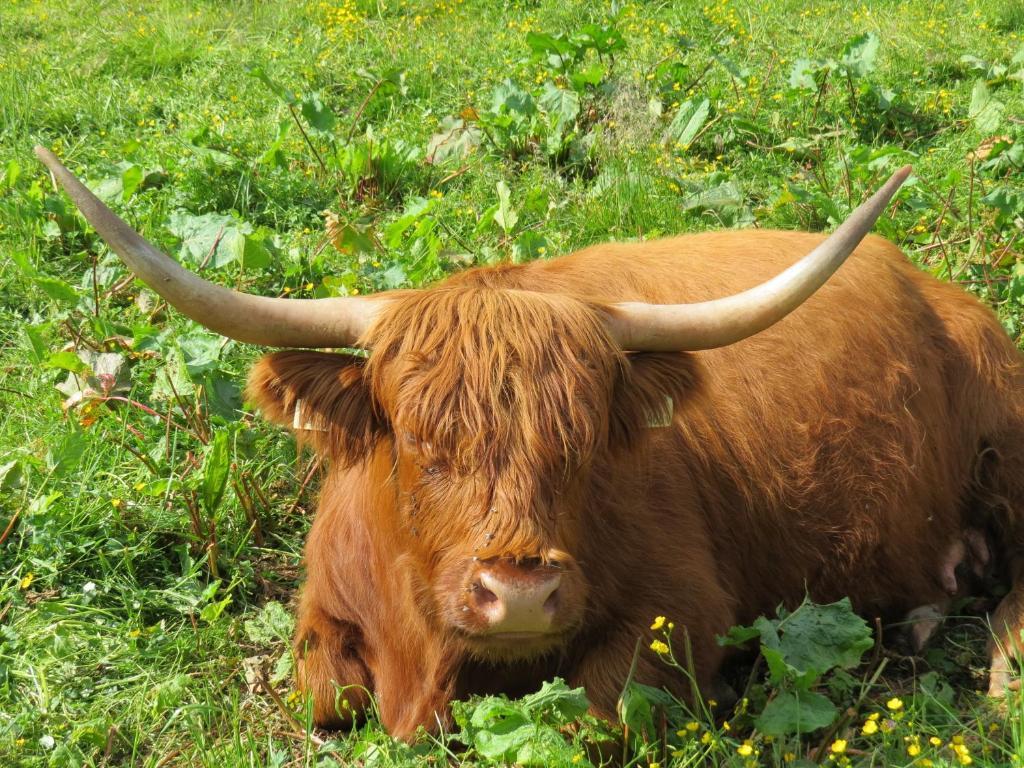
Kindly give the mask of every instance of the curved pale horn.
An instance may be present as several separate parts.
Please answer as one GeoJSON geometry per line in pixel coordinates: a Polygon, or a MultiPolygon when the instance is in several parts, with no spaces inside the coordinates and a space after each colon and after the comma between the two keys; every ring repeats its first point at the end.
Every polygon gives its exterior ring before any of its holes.
{"type": "Polygon", "coordinates": [[[913,170],[908,165],[896,172],[881,189],[859,207],[822,243],[802,259],[775,277],[749,290],[727,297],[699,303],[671,305],[633,302],[613,304],[609,327],[612,335],[623,349],[641,351],[693,351],[727,346],[762,331],[780,320],[810,297],[840,266],[870,230],[897,190],[913,170]]]}
{"type": "Polygon", "coordinates": [[[36,145],[35,154],[43,162],[89,222],[132,272],[176,309],[209,329],[236,340],[260,345],[290,347],[337,347],[354,345],[387,302],[383,300],[341,297],[310,300],[263,297],[234,291],[207,281],[184,269],[175,261],[147,241],[107,207],[70,172],[51,151],[36,145]]]}

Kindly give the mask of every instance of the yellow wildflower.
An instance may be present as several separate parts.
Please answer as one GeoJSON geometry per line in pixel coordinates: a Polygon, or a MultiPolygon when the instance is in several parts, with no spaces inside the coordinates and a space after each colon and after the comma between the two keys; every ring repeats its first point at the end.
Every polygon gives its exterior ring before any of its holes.
{"type": "Polygon", "coordinates": [[[664,616],[657,616],[650,627],[651,630],[659,630],[664,626],[666,619],[664,616]]]}
{"type": "Polygon", "coordinates": [[[898,711],[902,709],[904,705],[902,700],[897,697],[892,697],[886,704],[888,709],[894,712],[898,711]]]}
{"type": "Polygon", "coordinates": [[[669,654],[669,646],[665,643],[659,640],[653,640],[650,645],[650,649],[661,655],[669,654]]]}
{"type": "Polygon", "coordinates": [[[907,752],[909,756],[914,757],[918,756],[921,752],[921,748],[919,744],[915,743],[911,743],[907,748],[907,752]]]}
{"type": "Polygon", "coordinates": [[[744,757],[748,757],[752,755],[754,751],[752,745],[749,740],[745,741],[737,747],[737,753],[744,757]]]}
{"type": "Polygon", "coordinates": [[[34,575],[31,571],[20,580],[19,585],[22,590],[26,590],[30,587],[34,580],[34,575]]]}
{"type": "Polygon", "coordinates": [[[844,739],[837,739],[831,745],[830,749],[833,754],[840,755],[846,752],[847,746],[847,741],[844,739]]]}
{"type": "Polygon", "coordinates": [[[878,732],[878,725],[876,720],[868,719],[864,724],[862,728],[862,733],[865,735],[872,735],[878,732]]]}
{"type": "Polygon", "coordinates": [[[933,736],[929,738],[929,743],[936,747],[941,747],[943,743],[941,739],[937,736],[933,736]]]}

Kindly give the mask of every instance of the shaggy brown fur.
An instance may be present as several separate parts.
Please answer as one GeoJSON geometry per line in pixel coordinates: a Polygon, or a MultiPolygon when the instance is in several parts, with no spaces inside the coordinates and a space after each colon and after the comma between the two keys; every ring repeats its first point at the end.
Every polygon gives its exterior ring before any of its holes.
{"type": "MultiPolygon", "coordinates": [[[[300,682],[313,696],[317,723],[340,726],[377,696],[385,726],[401,737],[444,718],[449,697],[497,690],[520,693],[556,673],[586,687],[598,715],[612,716],[638,637],[648,644],[652,617],[665,614],[690,636],[700,686],[708,686],[722,659],[713,635],[806,595],[822,601],[849,595],[861,612],[889,617],[944,599],[944,555],[967,527],[987,529],[1008,553],[1024,551],[1024,365],[991,312],[962,291],[920,272],[889,242],[869,237],[833,278],[801,308],[771,329],[727,348],[694,354],[628,354],[615,347],[604,325],[615,301],[693,302],[736,293],[775,275],[822,241],[818,235],[761,231],[706,234],[647,243],[601,245],[552,261],[470,270],[428,290],[399,293],[367,335],[370,358],[287,351],[264,357],[251,374],[249,394],[273,420],[292,427],[297,399],[308,436],[333,464],[306,549],[308,574],[296,636],[300,682]],[[474,618],[460,609],[470,562],[493,557],[551,562],[563,569],[563,609],[548,641],[519,649],[495,648],[480,640],[474,618]],[[676,412],[669,428],[647,428],[669,396],[676,412]]],[[[685,683],[646,651],[639,660],[638,679],[687,694],[685,683]]],[[[1022,624],[1017,592],[999,615],[1001,640],[1022,624]]]]}

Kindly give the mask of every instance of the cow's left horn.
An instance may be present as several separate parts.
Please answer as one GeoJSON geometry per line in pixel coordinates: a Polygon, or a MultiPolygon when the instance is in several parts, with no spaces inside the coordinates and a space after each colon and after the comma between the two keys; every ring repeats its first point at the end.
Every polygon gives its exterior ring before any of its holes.
{"type": "Polygon", "coordinates": [[[726,346],[760,332],[782,319],[817,291],[840,266],[870,230],[897,190],[913,170],[908,165],[896,172],[879,191],[855,210],[829,237],[809,254],[774,278],[746,291],[727,297],[699,303],[673,305],[638,303],[621,303],[613,306],[609,325],[612,335],[623,349],[641,351],[692,351],[726,346]]]}
{"type": "Polygon", "coordinates": [[[234,339],[255,344],[286,347],[337,347],[355,345],[387,301],[356,298],[331,298],[308,300],[262,297],[235,291],[207,281],[184,269],[175,261],[147,241],[107,207],[68,170],[53,153],[38,145],[35,152],[95,229],[132,272],[174,307],[197,322],[216,332],[234,339]]]}

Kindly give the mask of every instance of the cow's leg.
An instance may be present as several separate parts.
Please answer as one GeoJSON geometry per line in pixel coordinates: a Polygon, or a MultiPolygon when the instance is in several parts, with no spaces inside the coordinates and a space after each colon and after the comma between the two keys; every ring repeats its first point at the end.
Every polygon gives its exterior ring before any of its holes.
{"type": "Polygon", "coordinates": [[[312,699],[313,721],[317,726],[332,729],[350,725],[361,717],[369,701],[369,692],[373,683],[369,672],[360,654],[361,636],[359,628],[349,622],[341,621],[328,615],[310,600],[304,599],[300,608],[294,643],[296,663],[296,679],[299,691],[312,699]]]}
{"type": "MultiPolygon", "coordinates": [[[[965,528],[960,535],[947,549],[940,566],[940,578],[947,593],[952,597],[968,595],[986,575],[991,561],[991,548],[984,532],[975,528],[965,528]]],[[[951,602],[948,598],[916,607],[907,613],[904,621],[906,633],[914,652],[919,654],[945,619],[951,602]]]]}
{"type": "Polygon", "coordinates": [[[1012,558],[1011,562],[1012,584],[1011,590],[1001,601],[991,617],[992,638],[989,644],[990,667],[989,696],[1003,696],[1008,689],[1019,687],[1019,683],[1013,680],[1014,661],[1024,658],[1024,641],[1021,636],[1024,631],[1024,554],[1012,558]]]}
{"type": "Polygon", "coordinates": [[[907,613],[905,620],[907,635],[914,653],[920,653],[942,623],[946,615],[949,605],[948,601],[941,603],[934,603],[916,607],[907,613]]]}
{"type": "Polygon", "coordinates": [[[1014,661],[1024,658],[1024,567],[1024,418],[989,443],[993,460],[982,466],[976,476],[980,484],[980,498],[991,509],[994,540],[998,542],[1010,576],[1011,588],[991,616],[992,638],[989,643],[990,671],[989,696],[1003,696],[1007,689],[1018,687],[1020,682],[1013,680],[1014,661]]]}
{"type": "MultiPolygon", "coordinates": [[[[623,632],[585,655],[571,679],[573,684],[583,686],[591,703],[591,713],[614,722],[618,720],[617,703],[629,676],[637,644],[637,636],[623,632]]],[[[638,658],[632,680],[658,688],[667,688],[681,699],[693,704],[694,693],[703,698],[715,698],[715,678],[724,657],[724,650],[714,642],[714,632],[708,632],[705,638],[691,635],[689,645],[692,651],[693,682],[677,669],[671,667],[647,647],[648,640],[641,640],[638,658]]],[[[684,631],[677,627],[673,635],[673,655],[684,668],[691,664],[685,657],[684,631]]]]}

